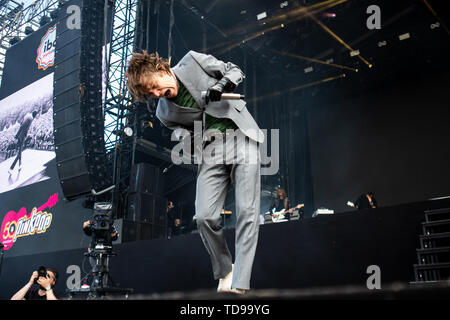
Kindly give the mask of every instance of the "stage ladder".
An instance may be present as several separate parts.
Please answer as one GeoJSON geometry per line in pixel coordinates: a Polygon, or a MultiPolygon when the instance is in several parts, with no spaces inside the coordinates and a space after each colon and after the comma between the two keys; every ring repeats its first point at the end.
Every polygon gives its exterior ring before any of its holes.
{"type": "Polygon", "coordinates": [[[422,222],[422,233],[419,237],[420,243],[420,248],[416,250],[417,254],[418,264],[414,264],[415,280],[416,283],[424,283],[445,281],[450,280],[450,208],[425,211],[425,222],[422,222]]]}

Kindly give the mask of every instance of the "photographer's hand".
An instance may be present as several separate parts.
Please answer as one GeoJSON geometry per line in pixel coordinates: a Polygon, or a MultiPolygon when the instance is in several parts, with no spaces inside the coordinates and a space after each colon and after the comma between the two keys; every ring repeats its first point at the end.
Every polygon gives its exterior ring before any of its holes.
{"type": "Polygon", "coordinates": [[[35,279],[38,278],[38,272],[36,271],[34,271],[28,283],[21,289],[16,293],[14,295],[11,299],[12,300],[24,300],[24,298],[26,294],[33,284],[35,279]]]}
{"type": "Polygon", "coordinates": [[[47,300],[57,300],[57,299],[54,294],[51,286],[50,279],[45,277],[39,277],[38,281],[37,282],[40,286],[44,288],[46,292],[46,296],[47,300]]]}
{"type": "Polygon", "coordinates": [[[54,295],[50,280],[49,278],[40,276],[37,282],[37,283],[46,290],[46,294],[47,300],[57,300],[56,296],[54,295]]]}
{"type": "Polygon", "coordinates": [[[34,284],[35,279],[39,278],[38,277],[38,272],[36,271],[34,271],[28,283],[30,286],[34,284]]]}
{"type": "Polygon", "coordinates": [[[87,221],[83,223],[83,228],[86,228],[90,226],[90,221],[87,221]]]}
{"type": "Polygon", "coordinates": [[[50,281],[48,278],[44,277],[41,276],[37,281],[38,284],[44,288],[52,287],[51,286],[50,281]]]}

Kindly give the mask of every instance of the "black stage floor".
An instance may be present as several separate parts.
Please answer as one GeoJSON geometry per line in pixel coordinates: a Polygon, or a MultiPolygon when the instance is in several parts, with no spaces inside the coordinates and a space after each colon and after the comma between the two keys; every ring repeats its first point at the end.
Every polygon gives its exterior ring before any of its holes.
{"type": "MultiPolygon", "coordinates": [[[[450,298],[450,281],[441,281],[432,283],[395,283],[378,289],[368,290],[367,287],[357,286],[346,286],[315,288],[291,289],[254,289],[249,291],[244,295],[239,295],[232,293],[218,293],[213,289],[205,289],[188,292],[179,292],[156,293],[148,295],[141,295],[133,294],[129,295],[128,299],[133,300],[245,300],[336,300],[409,300],[411,299],[430,300],[450,298]]],[[[123,296],[117,296],[116,299],[123,299],[123,296]]]]}

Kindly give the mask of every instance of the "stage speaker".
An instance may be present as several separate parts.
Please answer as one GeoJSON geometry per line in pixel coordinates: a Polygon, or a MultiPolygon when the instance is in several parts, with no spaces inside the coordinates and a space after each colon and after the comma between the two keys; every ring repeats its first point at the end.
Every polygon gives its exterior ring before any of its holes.
{"type": "Polygon", "coordinates": [[[114,225],[119,234],[119,239],[112,244],[117,244],[126,242],[162,238],[166,237],[165,229],[160,226],[156,226],[150,223],[144,222],[133,221],[124,219],[119,219],[115,221],[114,225]]]}
{"type": "Polygon", "coordinates": [[[54,91],[53,95],[54,111],[54,136],[57,170],[64,195],[67,200],[89,192],[93,189],[99,190],[111,184],[112,177],[110,168],[108,169],[104,139],[104,119],[102,105],[102,55],[104,28],[104,0],[72,0],[64,4],[58,11],[57,30],[55,52],[54,91]],[[75,18],[66,12],[69,5],[75,5],[81,8],[81,29],[72,26],[71,22],[75,18]]]}
{"type": "Polygon", "coordinates": [[[166,211],[167,203],[167,198],[162,197],[157,195],[145,193],[134,193],[128,195],[128,204],[127,219],[134,221],[145,222],[151,223],[155,225],[163,226],[167,226],[167,215],[166,211]]]}
{"type": "Polygon", "coordinates": [[[161,169],[155,166],[151,165],[147,163],[138,163],[132,166],[130,177],[129,193],[149,193],[158,195],[162,195],[164,190],[164,176],[161,169]]]}

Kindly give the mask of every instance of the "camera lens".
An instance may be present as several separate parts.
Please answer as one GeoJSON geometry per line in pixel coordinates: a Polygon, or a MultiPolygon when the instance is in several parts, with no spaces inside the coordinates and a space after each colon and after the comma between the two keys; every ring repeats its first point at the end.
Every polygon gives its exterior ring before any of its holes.
{"type": "Polygon", "coordinates": [[[38,276],[34,281],[35,284],[37,284],[37,280],[41,277],[46,277],[46,268],[44,266],[40,266],[38,269],[38,276]]]}

